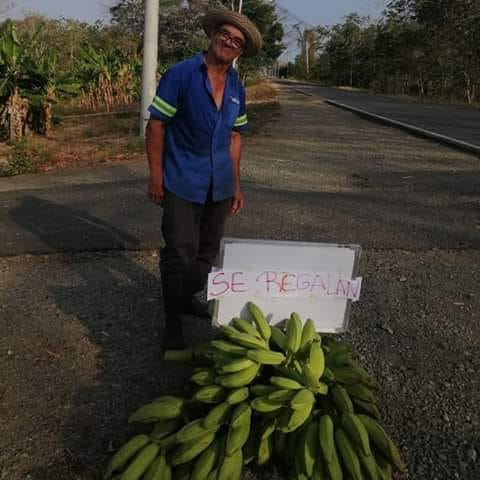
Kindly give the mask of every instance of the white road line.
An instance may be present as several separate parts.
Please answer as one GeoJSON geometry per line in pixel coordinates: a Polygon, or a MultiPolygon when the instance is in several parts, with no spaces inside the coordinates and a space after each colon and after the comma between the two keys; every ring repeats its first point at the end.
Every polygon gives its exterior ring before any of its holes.
{"type": "Polygon", "coordinates": [[[297,92],[308,96],[313,96],[313,94],[309,92],[299,89],[293,89],[297,92]]]}
{"type": "Polygon", "coordinates": [[[398,127],[405,130],[410,131],[418,135],[428,138],[433,139],[450,146],[454,146],[463,150],[466,150],[472,153],[480,154],[480,146],[430,131],[418,127],[369,112],[355,107],[331,100],[325,99],[324,102],[331,105],[338,107],[381,122],[390,125],[398,127]]]}

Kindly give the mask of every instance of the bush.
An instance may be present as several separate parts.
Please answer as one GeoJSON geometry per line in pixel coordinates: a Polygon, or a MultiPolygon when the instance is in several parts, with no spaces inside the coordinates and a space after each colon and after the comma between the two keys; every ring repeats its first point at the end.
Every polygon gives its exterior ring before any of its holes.
{"type": "Polygon", "coordinates": [[[22,138],[21,140],[11,142],[11,151],[8,158],[8,162],[4,165],[0,166],[0,176],[13,176],[28,173],[32,173],[37,171],[43,163],[47,162],[51,157],[51,153],[46,147],[26,138],[22,138]]]}
{"type": "Polygon", "coordinates": [[[271,82],[267,80],[263,80],[256,83],[250,86],[248,86],[246,90],[247,102],[251,103],[254,102],[274,102],[278,101],[278,87],[271,82]]]}

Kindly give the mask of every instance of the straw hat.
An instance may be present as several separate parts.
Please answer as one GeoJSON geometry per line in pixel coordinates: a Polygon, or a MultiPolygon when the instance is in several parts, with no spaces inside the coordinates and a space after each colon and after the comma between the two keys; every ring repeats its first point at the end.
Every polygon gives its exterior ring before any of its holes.
{"type": "Polygon", "coordinates": [[[243,56],[255,56],[260,48],[262,47],[262,37],[257,27],[245,16],[241,14],[224,9],[214,9],[208,11],[206,15],[201,19],[201,24],[205,32],[210,38],[222,25],[227,24],[234,26],[244,34],[246,44],[243,52],[243,56]]]}

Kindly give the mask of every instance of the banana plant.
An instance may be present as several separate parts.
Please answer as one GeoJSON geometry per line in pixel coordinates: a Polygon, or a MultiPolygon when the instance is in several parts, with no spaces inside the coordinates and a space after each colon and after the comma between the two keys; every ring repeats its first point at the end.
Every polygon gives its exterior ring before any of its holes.
{"type": "Polygon", "coordinates": [[[21,45],[17,35],[15,24],[11,21],[3,31],[0,37],[0,96],[1,104],[5,106],[0,112],[0,122],[6,133],[7,139],[16,139],[22,136],[24,132],[24,126],[28,109],[28,101],[25,102],[21,94],[23,89],[28,86],[28,75],[24,68],[27,55],[27,45],[21,45]]]}
{"type": "Polygon", "coordinates": [[[52,108],[54,104],[63,99],[78,95],[80,93],[81,85],[71,73],[58,71],[58,56],[54,49],[48,48],[39,59],[35,60],[30,57],[26,60],[26,68],[28,72],[30,80],[30,88],[24,95],[29,99],[33,115],[34,129],[37,132],[48,136],[52,129],[52,108]]]}
{"type": "Polygon", "coordinates": [[[11,22],[2,33],[0,40],[0,94],[2,97],[7,97],[18,88],[19,78],[20,77],[19,66],[22,63],[18,61],[21,56],[22,49],[18,39],[15,25],[11,22]]]}
{"type": "Polygon", "coordinates": [[[113,74],[117,60],[114,56],[101,50],[95,50],[91,45],[87,44],[80,49],[79,67],[79,74],[83,81],[84,86],[83,89],[87,104],[93,110],[99,103],[104,105],[109,112],[113,104],[113,74]]]}
{"type": "Polygon", "coordinates": [[[79,68],[79,76],[83,83],[84,105],[93,110],[99,106],[103,106],[109,111],[116,104],[128,103],[132,101],[138,86],[138,60],[133,60],[124,58],[120,51],[114,48],[106,50],[95,50],[92,46],[87,44],[80,49],[79,68]]]}
{"type": "Polygon", "coordinates": [[[0,34],[0,103],[3,107],[0,111],[0,127],[8,140],[15,140],[27,134],[32,125],[28,121],[31,111],[30,100],[35,96],[36,84],[34,67],[35,63],[31,57],[32,48],[41,29],[41,26],[32,34],[20,40],[18,36],[15,23],[9,21],[0,34]]]}

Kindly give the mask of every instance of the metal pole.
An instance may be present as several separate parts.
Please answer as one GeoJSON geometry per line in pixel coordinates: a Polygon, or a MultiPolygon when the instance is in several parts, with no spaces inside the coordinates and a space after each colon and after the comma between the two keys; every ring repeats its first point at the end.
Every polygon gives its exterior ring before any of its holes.
{"type": "MultiPolygon", "coordinates": [[[[239,8],[238,13],[242,13],[243,4],[243,0],[239,0],[239,8]]],[[[238,69],[238,59],[234,59],[233,64],[233,68],[238,69]]],[[[233,5],[232,6],[233,8],[233,5]]]]}
{"type": "Polygon", "coordinates": [[[309,52],[310,44],[308,38],[306,41],[306,65],[307,77],[309,74],[309,52]]]}
{"type": "Polygon", "coordinates": [[[159,0],[145,0],[144,37],[143,63],[142,74],[142,92],[140,122],[140,136],[145,136],[146,125],[149,117],[148,109],[154,97],[156,88],[156,75],[158,56],[158,41],[159,19],[159,0]]]}

